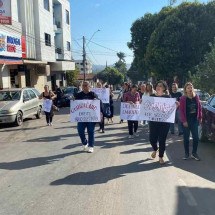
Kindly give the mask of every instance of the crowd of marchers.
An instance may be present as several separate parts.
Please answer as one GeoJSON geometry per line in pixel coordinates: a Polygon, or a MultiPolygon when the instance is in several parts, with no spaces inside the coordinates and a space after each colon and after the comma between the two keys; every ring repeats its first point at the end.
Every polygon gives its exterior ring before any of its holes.
{"type": "MultiPolygon", "coordinates": [[[[117,99],[118,100],[132,104],[139,104],[145,101],[141,98],[144,96],[148,96],[164,98],[176,98],[176,103],[175,122],[177,122],[178,128],[178,135],[183,135],[184,149],[184,155],[183,159],[187,161],[190,157],[198,161],[201,160],[197,152],[199,140],[198,130],[198,126],[202,121],[202,110],[200,100],[198,96],[195,92],[193,84],[191,82],[187,82],[184,86],[183,94],[179,92],[177,83],[174,83],[169,87],[165,81],[159,80],[154,86],[150,83],[144,83],[137,85],[125,82],[122,86],[122,88],[117,99]],[[192,152],[189,151],[190,133],[192,134],[193,144],[192,152]]],[[[138,130],[139,123],[148,125],[149,129],[149,140],[152,147],[151,157],[154,159],[158,155],[160,165],[165,163],[163,158],[164,156],[166,145],[166,141],[168,133],[175,134],[175,123],[151,121],[143,121],[139,122],[135,120],[127,120],[128,128],[128,139],[138,138],[139,135],[138,130]]],[[[94,151],[94,147],[95,139],[94,135],[96,122],[78,122],[77,127],[78,133],[80,137],[82,145],[84,151],[91,153],[94,151]],[[86,137],[85,130],[87,129],[88,138],[86,137]]],[[[102,85],[101,83],[97,83],[97,88],[101,88],[103,87],[110,88],[110,101],[108,106],[109,108],[110,114],[106,114],[105,106],[100,102],[101,121],[99,124],[99,131],[104,134],[105,130],[105,118],[107,118],[109,123],[113,123],[114,108],[113,103],[113,97],[114,95],[111,87],[107,85],[102,85]]],[[[82,84],[81,91],[75,94],[73,100],[91,100],[98,99],[98,96],[91,89],[90,85],[86,80],[82,84]]],[[[39,98],[44,99],[49,99],[53,100],[57,97],[48,89],[48,86],[45,86],[44,91],[39,98]]],[[[52,125],[52,114],[46,112],[46,117],[47,125],[52,125]]],[[[119,123],[123,122],[122,118],[119,123]]]]}

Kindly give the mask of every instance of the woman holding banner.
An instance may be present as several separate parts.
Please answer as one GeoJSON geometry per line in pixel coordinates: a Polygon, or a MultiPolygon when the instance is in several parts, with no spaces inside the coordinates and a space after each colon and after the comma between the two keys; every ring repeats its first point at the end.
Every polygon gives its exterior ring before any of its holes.
{"type": "MultiPolygon", "coordinates": [[[[86,151],[87,149],[89,153],[93,153],[94,149],[93,150],[94,144],[94,138],[95,122],[78,122],[77,126],[78,132],[79,135],[83,146],[83,150],[86,151]],[[85,134],[85,130],[87,127],[88,137],[88,141],[86,138],[85,134]]],[[[75,100],[92,100],[97,99],[97,95],[94,92],[90,91],[90,87],[89,82],[85,81],[84,81],[82,85],[82,91],[78,93],[74,96],[75,100]]]]}
{"type": "MultiPolygon", "coordinates": [[[[131,89],[132,90],[124,94],[123,101],[126,102],[130,103],[131,104],[136,104],[140,103],[140,96],[138,91],[137,93],[138,87],[137,85],[132,85],[131,89]]],[[[138,121],[136,121],[128,120],[128,126],[129,134],[128,138],[131,139],[135,138],[133,137],[135,136],[139,136],[138,132],[137,134],[138,125],[138,121]]]]}
{"type": "Polygon", "coordinates": [[[185,84],[184,89],[184,94],[185,95],[180,98],[180,107],[179,105],[180,117],[181,121],[183,124],[183,131],[184,143],[185,155],[183,159],[185,160],[189,159],[189,142],[190,132],[192,133],[193,141],[193,147],[191,157],[192,158],[198,161],[200,161],[200,159],[197,153],[198,144],[199,140],[198,130],[198,126],[202,121],[202,109],[200,101],[194,90],[193,84],[189,82],[185,84]]]}
{"type": "MultiPolygon", "coordinates": [[[[154,159],[156,156],[158,150],[158,146],[157,143],[159,143],[159,160],[160,164],[164,164],[164,162],[163,158],[165,150],[166,142],[167,135],[170,127],[170,123],[163,122],[149,121],[149,137],[151,145],[152,145],[153,151],[151,155],[152,158],[154,159]]],[[[170,95],[168,95],[168,88],[167,83],[161,80],[156,83],[155,88],[156,88],[155,93],[150,96],[157,97],[171,98],[170,97],[170,95]]]]}
{"type": "Polygon", "coordinates": [[[44,112],[46,116],[46,118],[47,126],[51,126],[53,125],[52,122],[54,114],[53,111],[53,101],[56,97],[56,96],[53,92],[49,90],[49,86],[47,85],[44,86],[44,91],[39,97],[39,99],[44,99],[43,106],[44,112]]]}

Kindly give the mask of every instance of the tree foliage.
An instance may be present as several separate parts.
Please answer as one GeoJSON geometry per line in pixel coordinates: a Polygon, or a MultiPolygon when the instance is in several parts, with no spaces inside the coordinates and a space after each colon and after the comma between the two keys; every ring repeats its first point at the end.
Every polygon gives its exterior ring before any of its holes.
{"type": "Polygon", "coordinates": [[[124,78],[123,74],[120,73],[116,68],[108,67],[106,69],[102,71],[97,74],[97,78],[101,80],[105,83],[106,82],[111,85],[115,85],[120,84],[122,83],[124,78]]]}
{"type": "Polygon", "coordinates": [[[119,59],[115,64],[114,67],[115,68],[121,73],[124,75],[126,75],[127,71],[125,57],[125,53],[121,52],[117,53],[117,55],[119,59]]]}
{"type": "Polygon", "coordinates": [[[78,77],[78,75],[80,72],[78,68],[76,67],[75,66],[75,70],[68,71],[66,72],[66,76],[67,86],[71,86],[75,85],[78,77]]]}
{"type": "Polygon", "coordinates": [[[193,75],[192,79],[194,83],[195,87],[199,88],[208,92],[211,94],[214,94],[215,92],[215,52],[215,39],[212,45],[210,43],[211,51],[206,54],[203,61],[197,66],[196,67],[196,73],[197,74],[193,75]]]}
{"type": "Polygon", "coordinates": [[[175,76],[178,76],[181,83],[186,81],[189,75],[188,70],[193,74],[196,72],[194,68],[203,60],[205,53],[209,51],[209,43],[212,42],[215,35],[215,3],[214,1],[207,4],[201,4],[197,2],[193,3],[183,3],[176,7],[166,7],[156,14],[148,14],[134,22],[131,28],[131,34],[132,38],[130,43],[127,45],[134,51],[134,60],[129,71],[130,75],[134,72],[143,77],[148,77],[154,75],[158,78],[166,79],[171,79],[175,76]]]}

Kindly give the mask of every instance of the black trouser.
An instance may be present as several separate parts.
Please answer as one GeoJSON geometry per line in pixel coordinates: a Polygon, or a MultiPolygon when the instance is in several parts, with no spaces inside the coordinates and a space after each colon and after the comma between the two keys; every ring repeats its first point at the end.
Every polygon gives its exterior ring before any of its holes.
{"type": "Polygon", "coordinates": [[[164,154],[166,144],[166,140],[168,132],[170,127],[170,123],[158,122],[151,122],[150,120],[149,124],[149,128],[150,134],[149,133],[150,142],[154,151],[157,151],[158,149],[157,142],[159,142],[159,157],[161,157],[162,158],[164,154]]]}
{"type": "Polygon", "coordinates": [[[101,117],[101,122],[99,123],[100,129],[104,130],[104,114],[102,118],[101,117]]]}
{"type": "Polygon", "coordinates": [[[128,125],[129,135],[133,135],[134,131],[136,134],[138,127],[138,121],[134,121],[128,120],[127,123],[128,121],[128,125]]]}
{"type": "Polygon", "coordinates": [[[113,118],[114,110],[114,106],[112,105],[110,106],[111,116],[108,118],[113,118]]]}
{"type": "Polygon", "coordinates": [[[46,116],[46,120],[47,124],[52,123],[53,115],[51,112],[45,112],[44,110],[44,112],[46,116]]]}

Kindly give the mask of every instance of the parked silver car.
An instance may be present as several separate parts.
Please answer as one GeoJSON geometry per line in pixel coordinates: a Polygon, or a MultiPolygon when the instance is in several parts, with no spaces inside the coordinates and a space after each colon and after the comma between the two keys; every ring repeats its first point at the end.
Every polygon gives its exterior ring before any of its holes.
{"type": "Polygon", "coordinates": [[[40,94],[35,88],[13,88],[15,89],[0,90],[0,124],[5,123],[14,123],[19,126],[23,124],[23,119],[34,116],[39,119],[42,117],[42,101],[38,98],[40,94]]]}

